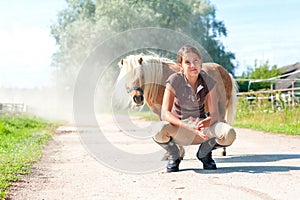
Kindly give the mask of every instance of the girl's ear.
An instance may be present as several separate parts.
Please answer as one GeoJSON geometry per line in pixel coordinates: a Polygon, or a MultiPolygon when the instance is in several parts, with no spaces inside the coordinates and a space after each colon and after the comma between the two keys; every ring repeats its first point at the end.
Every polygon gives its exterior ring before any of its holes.
{"type": "Polygon", "coordinates": [[[183,72],[183,68],[181,63],[178,63],[178,66],[180,70],[180,72],[183,72]]]}

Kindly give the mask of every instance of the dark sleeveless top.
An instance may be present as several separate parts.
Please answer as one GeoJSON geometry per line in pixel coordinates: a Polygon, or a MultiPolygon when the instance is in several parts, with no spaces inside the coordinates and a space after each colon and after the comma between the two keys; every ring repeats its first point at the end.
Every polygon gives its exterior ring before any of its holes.
{"type": "Polygon", "coordinates": [[[186,78],[181,72],[175,73],[170,76],[166,82],[172,86],[175,91],[175,97],[173,105],[171,112],[180,119],[185,119],[191,116],[192,117],[206,118],[206,114],[204,110],[204,104],[206,96],[216,84],[216,81],[204,71],[200,71],[197,82],[197,90],[195,94],[192,89],[186,78]]]}

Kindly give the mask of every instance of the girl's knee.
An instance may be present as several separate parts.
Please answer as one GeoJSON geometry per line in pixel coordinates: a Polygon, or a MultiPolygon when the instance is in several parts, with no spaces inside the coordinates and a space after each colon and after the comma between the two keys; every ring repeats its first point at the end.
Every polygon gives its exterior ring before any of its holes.
{"type": "Polygon", "coordinates": [[[169,137],[168,130],[167,131],[169,124],[164,124],[156,135],[153,136],[153,138],[156,142],[163,143],[168,142],[170,139],[170,135],[169,137]]]}
{"type": "Polygon", "coordinates": [[[236,132],[234,128],[232,126],[228,131],[224,139],[223,143],[225,144],[222,144],[228,146],[230,145],[235,141],[236,137],[236,132]]]}
{"type": "Polygon", "coordinates": [[[230,140],[231,144],[235,141],[236,137],[236,132],[234,128],[231,128],[228,134],[228,136],[230,140]]]}

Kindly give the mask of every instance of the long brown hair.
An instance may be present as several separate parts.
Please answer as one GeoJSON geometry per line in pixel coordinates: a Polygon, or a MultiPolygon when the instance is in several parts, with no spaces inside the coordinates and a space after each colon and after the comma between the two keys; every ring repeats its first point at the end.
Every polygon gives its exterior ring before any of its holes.
{"type": "Polygon", "coordinates": [[[178,50],[177,55],[177,62],[181,64],[184,56],[185,55],[190,52],[194,53],[199,56],[199,57],[202,61],[202,57],[199,51],[196,47],[189,45],[185,45],[183,46],[178,50]]]}

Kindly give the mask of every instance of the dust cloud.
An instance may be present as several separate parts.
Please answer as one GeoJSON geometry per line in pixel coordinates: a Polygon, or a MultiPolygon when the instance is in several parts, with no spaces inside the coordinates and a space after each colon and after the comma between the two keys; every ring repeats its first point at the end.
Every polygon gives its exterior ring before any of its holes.
{"type": "MultiPolygon", "coordinates": [[[[79,72],[79,69],[73,80],[68,82],[68,86],[65,84],[59,84],[62,80],[53,81],[52,86],[36,88],[8,88],[0,87],[0,116],[11,115],[26,115],[35,116],[50,120],[66,121],[72,123],[74,122],[74,92],[76,85],[76,76],[79,72]]],[[[95,86],[95,90],[93,95],[93,99],[90,102],[94,104],[94,114],[100,114],[110,112],[113,110],[114,102],[119,102],[120,98],[112,97],[116,94],[120,95],[120,91],[125,91],[125,86],[122,84],[118,84],[118,89],[115,88],[118,74],[119,74],[119,69],[117,65],[117,60],[100,73],[98,73],[98,80],[95,86]]],[[[87,84],[89,80],[88,76],[81,84],[84,88],[87,84]]],[[[129,97],[128,93],[122,94],[123,98],[129,97]]],[[[81,98],[86,98],[83,91],[81,98]]],[[[62,75],[60,78],[67,77],[62,75]]],[[[124,103],[124,99],[120,102],[124,103]]]]}
{"type": "Polygon", "coordinates": [[[1,115],[31,115],[44,118],[48,120],[57,120],[72,121],[72,92],[66,88],[65,89],[57,88],[43,87],[45,88],[33,88],[29,89],[11,88],[0,88],[0,103],[2,104],[1,115]],[[18,109],[15,107],[18,106],[18,109]]]}

